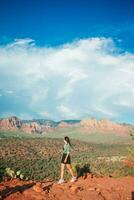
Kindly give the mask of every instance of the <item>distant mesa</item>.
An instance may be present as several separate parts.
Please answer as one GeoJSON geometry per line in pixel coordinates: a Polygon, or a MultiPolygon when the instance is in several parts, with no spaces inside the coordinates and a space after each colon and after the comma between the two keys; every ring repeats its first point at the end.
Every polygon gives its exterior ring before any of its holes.
{"type": "Polygon", "coordinates": [[[0,120],[0,129],[5,130],[14,130],[20,128],[22,125],[22,123],[20,119],[15,116],[11,116],[13,117],[5,118],[0,120]]]}
{"type": "Polygon", "coordinates": [[[81,121],[82,120],[63,120],[59,122],[58,123],[58,127],[60,128],[73,127],[71,126],[75,127],[73,126],[79,126],[81,121]]]}
{"type": "Polygon", "coordinates": [[[29,124],[25,123],[24,122],[20,128],[21,131],[28,133],[39,132],[37,133],[41,132],[41,128],[39,124],[35,122],[33,122],[29,124]]]}
{"type": "Polygon", "coordinates": [[[128,134],[133,128],[134,130],[134,127],[132,125],[120,124],[113,122],[107,119],[102,119],[97,121],[96,119],[85,119],[81,120],[80,124],[84,131],[88,133],[93,132],[110,133],[116,133],[120,135],[123,134],[121,135],[128,134]]]}
{"type": "Polygon", "coordinates": [[[66,122],[63,122],[63,121],[59,123],[58,126],[58,127],[63,128],[65,128],[71,125],[66,122]]]}
{"type": "Polygon", "coordinates": [[[21,120],[17,117],[15,116],[11,116],[13,117],[5,118],[0,120],[0,130],[6,131],[10,130],[8,131],[13,131],[18,130],[28,133],[36,132],[40,132],[40,125],[35,122],[29,123],[31,124],[25,123],[23,123],[22,120],[21,120]]]}
{"type": "Polygon", "coordinates": [[[0,119],[0,130],[9,131],[19,130],[23,132],[30,133],[28,134],[37,133],[41,134],[43,133],[47,133],[50,131],[52,131],[57,128],[64,128],[73,127],[77,127],[84,132],[88,134],[95,132],[102,133],[114,133],[120,135],[124,135],[128,134],[134,130],[134,126],[132,125],[126,124],[122,124],[116,123],[107,119],[96,120],[96,119],[91,118],[79,120],[64,120],[57,122],[56,122],[52,120],[39,119],[27,120],[22,120],[15,116],[12,116],[12,117],[0,119]]]}

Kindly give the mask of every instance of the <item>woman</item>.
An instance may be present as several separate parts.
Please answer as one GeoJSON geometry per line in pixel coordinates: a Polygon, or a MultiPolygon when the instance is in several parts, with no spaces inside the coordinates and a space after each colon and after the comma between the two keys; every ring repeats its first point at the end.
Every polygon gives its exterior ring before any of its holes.
{"type": "Polygon", "coordinates": [[[65,164],[70,173],[72,177],[71,182],[77,181],[75,180],[77,179],[76,176],[75,177],[74,173],[72,169],[71,163],[70,152],[70,146],[71,146],[69,137],[66,136],[64,139],[63,156],[62,154],[61,165],[61,171],[60,180],[57,182],[60,184],[64,183],[64,179],[63,178],[64,174],[64,170],[65,166],[65,164]]]}

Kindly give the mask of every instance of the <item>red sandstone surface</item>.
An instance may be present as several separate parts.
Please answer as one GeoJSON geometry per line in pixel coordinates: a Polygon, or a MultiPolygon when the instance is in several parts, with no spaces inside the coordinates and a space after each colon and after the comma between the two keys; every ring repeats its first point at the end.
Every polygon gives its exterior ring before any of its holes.
{"type": "Polygon", "coordinates": [[[27,181],[21,181],[17,179],[0,183],[0,199],[11,200],[133,200],[134,196],[134,177],[111,178],[109,177],[94,177],[89,174],[85,180],[81,176],[75,183],[71,183],[68,181],[63,184],[59,185],[58,186],[57,182],[46,180],[41,182],[27,181]]]}

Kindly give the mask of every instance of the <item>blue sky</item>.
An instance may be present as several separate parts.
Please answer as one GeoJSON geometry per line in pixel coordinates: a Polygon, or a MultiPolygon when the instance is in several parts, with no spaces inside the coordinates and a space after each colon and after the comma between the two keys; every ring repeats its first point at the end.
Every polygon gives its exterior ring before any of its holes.
{"type": "Polygon", "coordinates": [[[102,118],[108,118],[115,121],[133,123],[134,121],[134,92],[133,88],[134,82],[134,4],[133,0],[114,0],[110,1],[100,0],[96,0],[92,1],[88,0],[61,0],[37,0],[26,1],[24,0],[0,0],[0,116],[4,117],[12,115],[16,115],[23,119],[42,118],[49,118],[57,120],[64,119],[74,119],[91,117],[102,118]]]}
{"type": "Polygon", "coordinates": [[[0,0],[0,36],[1,42],[6,43],[13,40],[15,38],[25,38],[29,37],[35,40],[37,45],[57,45],[65,43],[70,42],[76,38],[95,37],[111,37],[115,39],[121,39],[122,41],[121,46],[128,50],[134,51],[133,47],[134,45],[133,35],[134,35],[134,0],[78,0],[80,1],[72,0],[28,0],[0,0]]]}

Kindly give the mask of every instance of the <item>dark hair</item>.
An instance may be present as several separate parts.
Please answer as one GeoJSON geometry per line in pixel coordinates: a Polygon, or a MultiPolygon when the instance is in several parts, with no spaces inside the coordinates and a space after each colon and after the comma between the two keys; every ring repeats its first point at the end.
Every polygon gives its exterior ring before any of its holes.
{"type": "Polygon", "coordinates": [[[70,140],[68,136],[65,136],[64,138],[67,143],[71,146],[71,144],[70,140]]]}

